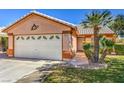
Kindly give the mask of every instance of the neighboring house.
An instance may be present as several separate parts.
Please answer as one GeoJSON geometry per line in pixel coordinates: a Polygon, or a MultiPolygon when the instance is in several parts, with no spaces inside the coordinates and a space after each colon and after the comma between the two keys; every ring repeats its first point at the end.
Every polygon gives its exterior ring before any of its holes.
{"type": "Polygon", "coordinates": [[[7,37],[7,34],[2,32],[2,30],[6,27],[0,27],[0,51],[2,51],[2,37],[7,37]]]}
{"type": "MultiPolygon", "coordinates": [[[[33,11],[15,22],[15,23],[7,27],[2,31],[5,32],[8,34],[8,48],[7,53],[9,57],[17,57],[32,58],[47,59],[62,60],[66,58],[72,58],[77,51],[80,50],[81,50],[82,42],[84,41],[91,40],[93,33],[94,32],[90,31],[87,33],[83,33],[86,31],[84,31],[79,27],[78,27],[75,25],[70,23],[53,17],[37,12],[33,11]]],[[[108,30],[107,28],[105,35],[107,37],[113,38],[114,33],[113,33],[110,29],[108,30]],[[109,30],[111,31],[110,32],[109,34],[109,30]]]]}

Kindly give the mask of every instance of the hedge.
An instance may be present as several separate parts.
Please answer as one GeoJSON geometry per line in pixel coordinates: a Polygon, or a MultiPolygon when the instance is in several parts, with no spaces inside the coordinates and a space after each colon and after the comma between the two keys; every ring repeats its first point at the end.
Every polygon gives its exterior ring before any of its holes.
{"type": "Polygon", "coordinates": [[[115,47],[115,53],[119,55],[124,55],[124,44],[115,44],[114,49],[115,47]]]}

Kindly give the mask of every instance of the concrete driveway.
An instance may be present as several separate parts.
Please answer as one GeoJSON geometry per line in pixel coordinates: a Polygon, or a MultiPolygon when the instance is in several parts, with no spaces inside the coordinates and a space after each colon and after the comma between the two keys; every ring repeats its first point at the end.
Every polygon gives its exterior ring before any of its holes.
{"type": "Polygon", "coordinates": [[[12,59],[4,57],[0,57],[0,82],[7,82],[7,83],[11,82],[15,82],[26,75],[27,75],[37,70],[38,67],[42,67],[47,64],[52,64],[50,65],[54,64],[57,64],[62,62],[60,61],[56,61],[44,60],[28,59],[10,58],[12,59]]]}

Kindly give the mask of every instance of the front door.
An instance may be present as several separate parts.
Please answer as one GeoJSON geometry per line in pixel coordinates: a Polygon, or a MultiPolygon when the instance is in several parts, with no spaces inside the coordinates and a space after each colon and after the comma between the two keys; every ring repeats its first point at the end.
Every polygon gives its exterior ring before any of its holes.
{"type": "Polygon", "coordinates": [[[78,37],[78,44],[77,48],[78,46],[78,51],[83,51],[83,46],[84,38],[82,37],[78,37]]]}

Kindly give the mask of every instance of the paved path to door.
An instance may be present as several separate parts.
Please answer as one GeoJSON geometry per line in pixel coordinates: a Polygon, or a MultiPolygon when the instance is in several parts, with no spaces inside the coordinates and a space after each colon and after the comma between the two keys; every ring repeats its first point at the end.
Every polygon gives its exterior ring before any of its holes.
{"type": "Polygon", "coordinates": [[[37,68],[42,67],[48,64],[50,65],[55,64],[61,63],[61,61],[57,61],[43,60],[26,59],[19,59],[15,58],[9,59],[10,58],[5,58],[4,54],[3,57],[1,55],[0,60],[0,82],[5,82],[10,83],[8,82],[12,83],[10,82],[15,82],[26,75],[27,75],[37,70],[37,68]]]}
{"type": "Polygon", "coordinates": [[[88,61],[87,57],[86,56],[84,53],[85,52],[77,52],[74,58],[71,60],[71,64],[76,66],[80,65],[84,65],[89,64],[88,61]]]}

